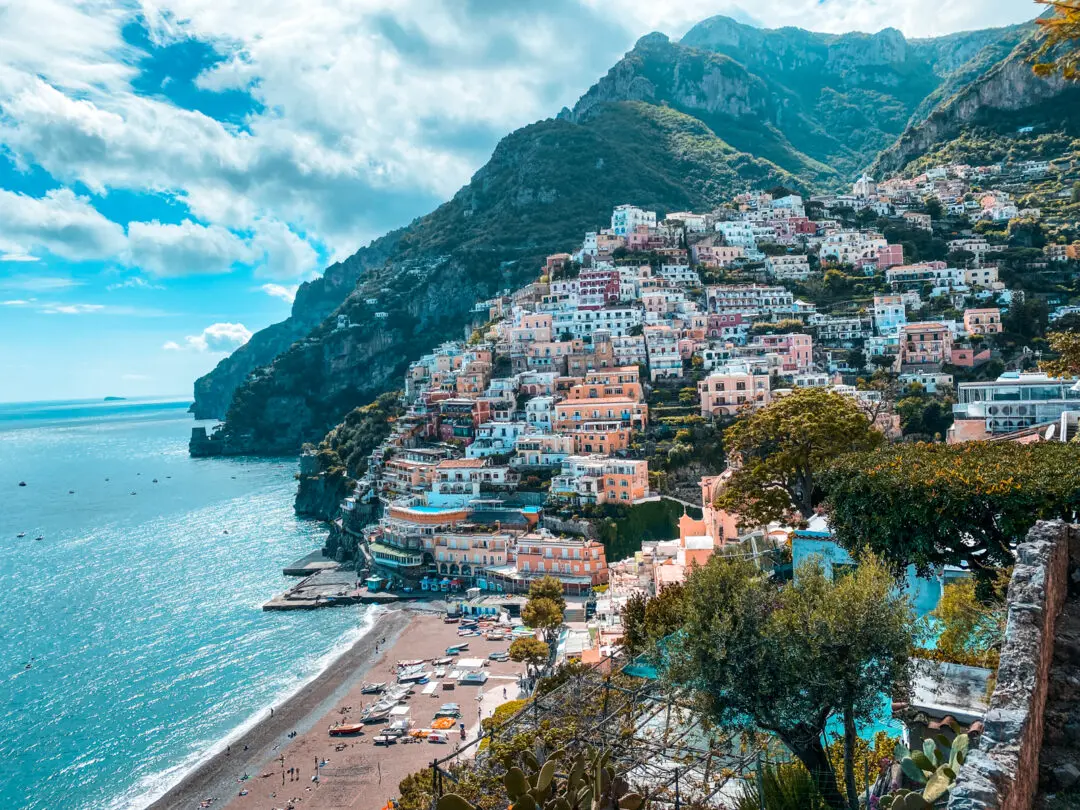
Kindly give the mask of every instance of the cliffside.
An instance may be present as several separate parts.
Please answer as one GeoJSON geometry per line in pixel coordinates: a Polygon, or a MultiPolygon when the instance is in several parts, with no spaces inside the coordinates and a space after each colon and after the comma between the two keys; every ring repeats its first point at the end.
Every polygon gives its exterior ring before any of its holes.
{"type": "Polygon", "coordinates": [[[290,315],[286,320],[256,332],[248,342],[219,363],[212,371],[194,382],[194,402],[191,409],[196,419],[223,419],[236,390],[253,370],[270,363],[296,341],[308,334],[330,314],[354,288],[361,275],[370,267],[382,265],[397,246],[403,228],[379,238],[344,261],[331,265],[320,278],[302,284],[297,292],[290,315]]]}
{"type": "Polygon", "coordinates": [[[992,67],[940,105],[923,121],[908,128],[893,146],[881,153],[869,171],[879,176],[897,172],[913,160],[933,149],[940,148],[964,133],[966,129],[988,124],[1000,128],[1002,118],[1008,118],[1008,126],[1014,130],[1021,126],[1042,126],[1059,118],[1073,117],[1077,92],[1058,77],[1041,78],[1034,75],[1025,58],[1031,49],[1030,41],[1024,41],[1003,61],[992,67]],[[1060,98],[1062,105],[1056,113],[1045,102],[1060,98]],[[1024,116],[1025,109],[1031,114],[1024,116]]]}
{"type": "Polygon", "coordinates": [[[227,453],[294,453],[304,441],[317,442],[342,416],[398,382],[408,363],[442,340],[461,337],[472,323],[474,302],[533,279],[545,255],[572,246],[584,231],[605,222],[613,206],[629,200],[660,210],[713,208],[738,189],[782,183],[799,186],[799,181],[770,163],[738,152],[698,120],[666,108],[627,102],[600,105],[584,123],[550,119],[522,128],[501,141],[491,159],[453,199],[403,231],[390,258],[381,267],[366,266],[353,293],[318,326],[265,367],[256,371],[237,389],[221,432],[227,453]],[[339,315],[350,325],[339,329],[339,315]]]}
{"type": "Polygon", "coordinates": [[[879,155],[874,172],[892,171],[966,129],[986,110],[1002,111],[1057,97],[1061,85],[1033,78],[1015,51],[1031,26],[971,32],[931,40],[906,40],[898,30],[836,36],[791,29],[761,30],[716,16],[692,28],[678,44],[659,33],[646,36],[570,109],[508,135],[466,186],[436,211],[373,243],[301,289],[289,320],[264,330],[196,384],[196,415],[227,417],[216,450],[230,454],[295,452],[305,442],[316,442],[347,413],[398,382],[408,363],[444,339],[462,337],[474,318],[474,302],[531,280],[546,254],[575,247],[584,231],[604,225],[614,205],[629,202],[659,211],[711,209],[741,190],[782,184],[802,191],[843,186],[879,155]]]}

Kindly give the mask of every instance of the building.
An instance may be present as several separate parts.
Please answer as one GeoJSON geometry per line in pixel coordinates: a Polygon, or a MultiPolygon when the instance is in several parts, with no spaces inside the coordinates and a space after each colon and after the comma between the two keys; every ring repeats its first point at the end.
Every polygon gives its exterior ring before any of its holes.
{"type": "Polygon", "coordinates": [[[624,237],[636,233],[640,225],[652,230],[656,225],[656,213],[652,211],[647,211],[628,204],[624,204],[616,207],[612,212],[611,229],[615,236],[624,237]]]}
{"type": "Polygon", "coordinates": [[[519,436],[514,443],[514,454],[509,463],[513,467],[559,468],[564,459],[574,453],[574,439],[571,435],[548,433],[528,433],[519,436]]]}
{"type": "Polygon", "coordinates": [[[717,244],[715,238],[711,237],[694,244],[690,250],[695,264],[712,268],[727,267],[735,262],[746,258],[746,249],[742,247],[717,244]]]}
{"type": "Polygon", "coordinates": [[[1001,319],[1001,313],[999,308],[983,308],[979,309],[968,309],[964,311],[963,320],[965,330],[969,335],[976,334],[1000,334],[1003,330],[1001,319]]]}
{"type": "Polygon", "coordinates": [[[774,278],[782,280],[804,280],[810,277],[811,273],[808,256],[801,254],[770,256],[765,259],[765,271],[774,278]]]}
{"type": "Polygon", "coordinates": [[[1057,421],[1063,412],[1080,408],[1080,385],[1076,380],[1056,379],[1040,372],[1030,373],[1007,372],[992,382],[959,383],[957,393],[957,402],[953,407],[955,422],[949,433],[949,442],[983,438],[988,435],[1008,433],[1025,428],[1057,421]]]}
{"type": "Polygon", "coordinates": [[[950,362],[952,358],[953,340],[952,332],[946,324],[935,322],[919,322],[902,325],[899,329],[900,344],[896,362],[896,371],[904,371],[906,366],[922,366],[932,364],[939,365],[950,362]]]}
{"type": "Polygon", "coordinates": [[[515,553],[515,568],[518,575],[529,580],[552,576],[564,582],[564,587],[585,579],[590,589],[608,582],[608,568],[604,546],[597,541],[581,537],[557,537],[546,531],[526,533],[517,539],[515,553]]]}
{"type": "Polygon", "coordinates": [[[929,214],[907,211],[901,216],[907,223],[913,227],[928,231],[932,231],[932,219],[929,214]]]}
{"type": "Polygon", "coordinates": [[[569,456],[563,461],[559,475],[551,479],[550,496],[582,503],[606,504],[611,503],[631,504],[649,496],[648,473],[647,461],[616,459],[595,454],[569,456]]]}
{"type": "Polygon", "coordinates": [[[701,412],[702,417],[719,416],[735,416],[741,408],[749,406],[758,407],[766,405],[771,401],[769,373],[753,369],[747,364],[733,364],[714,371],[698,384],[701,412]]]}
{"type": "Polygon", "coordinates": [[[683,359],[679,349],[677,336],[672,328],[666,325],[645,326],[644,334],[651,380],[654,382],[661,379],[678,378],[683,376],[683,359]]]}
{"type": "Polygon", "coordinates": [[[906,309],[902,295],[875,295],[873,301],[873,325],[879,335],[895,333],[899,327],[906,323],[906,309]]]}

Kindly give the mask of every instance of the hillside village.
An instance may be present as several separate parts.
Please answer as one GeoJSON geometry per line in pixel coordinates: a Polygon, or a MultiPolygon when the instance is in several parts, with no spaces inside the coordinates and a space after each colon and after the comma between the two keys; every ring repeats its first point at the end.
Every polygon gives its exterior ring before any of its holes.
{"type": "MultiPolygon", "coordinates": [[[[635,611],[699,587],[712,559],[748,563],[781,584],[818,565],[827,577],[863,566],[852,548],[852,519],[874,524],[876,507],[851,497],[841,508],[843,543],[834,535],[833,515],[818,507],[776,511],[759,520],[724,499],[747,460],[725,431],[803,391],[820,390],[849,404],[873,436],[915,452],[893,469],[926,464],[923,447],[1059,445],[1080,433],[1080,381],[1038,369],[1050,346],[1042,336],[1080,321],[1080,297],[1066,294],[1080,259],[1080,244],[1066,227],[1042,234],[1041,212],[1018,206],[1024,182],[1053,171],[1048,163],[1027,162],[1011,166],[943,165],[911,179],[859,177],[850,193],[808,197],[781,188],[744,193],[714,211],[666,213],[620,204],[607,227],[585,233],[577,250],[548,256],[535,282],[475,305],[474,327],[464,339],[444,343],[409,366],[400,391],[355,412],[318,447],[308,446],[301,458],[299,505],[313,490],[348,493],[328,515],[333,526],[325,553],[355,564],[369,592],[446,596],[465,613],[521,612],[527,595],[555,579],[566,600],[549,666],[600,666],[627,652],[648,651],[635,611]]],[[[892,702],[874,719],[873,734],[919,736],[948,723],[978,739],[996,668],[984,652],[945,652],[931,647],[915,667],[914,704],[892,702]]],[[[971,551],[916,557],[906,546],[894,558],[913,617],[928,622],[984,562],[1003,560],[971,551]]],[[[624,673],[655,679],[655,669],[631,666],[624,673]]],[[[889,548],[888,533],[866,528],[867,536],[889,548]]],[[[1049,779],[1066,785],[1073,776],[1067,768],[1049,779]]],[[[335,329],[359,328],[341,314],[335,329]]],[[[853,481],[866,477],[856,460],[853,481]]],[[[1043,461],[1024,474],[1042,475],[1043,461]]]]}
{"type": "MultiPolygon", "coordinates": [[[[400,586],[522,592],[533,578],[554,573],[572,594],[586,595],[599,586],[628,581],[651,592],[683,578],[691,560],[754,538],[769,547],[788,544],[792,527],[748,525],[712,505],[726,478],[722,468],[675,488],[671,471],[706,432],[803,387],[822,387],[851,397],[891,439],[911,435],[952,442],[1025,436],[1061,420],[1056,438],[1071,437],[1080,407],[1080,387],[1035,370],[1037,356],[1026,342],[1006,341],[1010,311],[1023,306],[1027,293],[1002,281],[1001,257],[1010,247],[980,225],[1039,218],[1039,211],[1019,210],[1012,194],[991,187],[1006,171],[1000,166],[941,166],[911,180],[858,178],[850,194],[803,197],[796,194],[745,193],[715,212],[658,214],[626,204],[613,210],[609,227],[585,234],[578,251],[549,256],[536,283],[475,306],[479,324],[469,339],[441,345],[409,367],[392,433],[371,451],[355,491],[344,501],[337,525],[379,573],[400,586]],[[627,562],[608,560],[604,545],[579,517],[657,503],[666,495],[678,496],[691,510],[678,523],[679,537],[661,538],[627,562]],[[902,241],[851,223],[869,214],[901,235],[948,233],[946,260],[909,261],[902,241]],[[377,523],[365,524],[374,501],[385,507],[377,523]]],[[[1080,259],[1080,243],[1046,245],[1034,265],[1063,265],[1080,259]]],[[[1025,162],[1010,171],[1035,178],[1050,171],[1046,162],[1025,162]]],[[[1050,323],[1080,311],[1076,304],[1059,304],[1047,315],[1050,323]]],[[[303,462],[306,474],[319,473],[318,456],[312,449],[303,462]]]]}

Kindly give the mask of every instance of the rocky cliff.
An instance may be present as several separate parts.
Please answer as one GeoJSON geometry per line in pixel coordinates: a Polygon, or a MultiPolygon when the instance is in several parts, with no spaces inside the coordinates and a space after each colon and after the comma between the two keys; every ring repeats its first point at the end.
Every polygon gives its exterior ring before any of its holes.
{"type": "Polygon", "coordinates": [[[331,265],[320,278],[302,284],[298,289],[289,318],[255,333],[249,341],[220,362],[212,371],[194,382],[194,402],[191,409],[196,419],[223,419],[236,390],[252,371],[271,362],[298,340],[308,334],[339,306],[368,268],[383,264],[396,247],[403,230],[399,229],[376,240],[344,261],[331,265]]]}
{"type": "Polygon", "coordinates": [[[294,453],[304,441],[316,442],[346,414],[397,382],[408,363],[444,339],[462,337],[475,318],[474,302],[532,279],[546,254],[574,247],[583,231],[605,225],[613,206],[629,202],[659,211],[712,208],[740,190],[783,184],[800,190],[844,186],[886,147],[896,144],[879,159],[874,171],[895,170],[937,140],[952,137],[981,111],[1050,96],[1061,89],[1031,77],[1021,60],[1011,55],[1030,30],[1024,27],[971,32],[933,40],[907,40],[896,30],[837,36],[792,29],[760,30],[718,16],[693,27],[678,44],[659,34],[649,34],[559,119],[538,122],[504,137],[485,166],[452,199],[428,215],[372,244],[300,291],[290,320],[265,330],[196,385],[196,411],[203,416],[227,415],[218,446],[226,453],[294,453]]]}
{"type": "Polygon", "coordinates": [[[1065,107],[1059,117],[1065,117],[1065,110],[1074,110],[1078,95],[1076,90],[1058,77],[1041,78],[1034,75],[1026,59],[1032,48],[1030,41],[1024,40],[1002,61],[994,65],[933,110],[925,120],[910,126],[892,146],[880,154],[871,168],[871,172],[881,176],[897,172],[917,157],[963,134],[966,129],[1007,119],[1007,127],[1014,131],[1020,126],[1040,127],[1052,121],[1055,116],[1045,105],[1057,99],[1065,107]],[[1031,111],[1029,117],[1022,115],[1025,110],[1031,111]]]}
{"type": "Polygon", "coordinates": [[[268,365],[253,372],[236,391],[220,435],[227,453],[294,453],[304,441],[317,442],[344,414],[400,381],[407,364],[443,340],[464,337],[476,318],[475,302],[532,280],[546,254],[571,247],[585,230],[604,224],[614,206],[629,199],[660,210],[713,208],[739,189],[799,182],[773,164],[738,152],[695,118],[645,103],[599,104],[587,121],[546,120],[519,130],[502,141],[488,163],[449,202],[404,230],[383,266],[366,266],[353,291],[327,318],[268,365]]]}

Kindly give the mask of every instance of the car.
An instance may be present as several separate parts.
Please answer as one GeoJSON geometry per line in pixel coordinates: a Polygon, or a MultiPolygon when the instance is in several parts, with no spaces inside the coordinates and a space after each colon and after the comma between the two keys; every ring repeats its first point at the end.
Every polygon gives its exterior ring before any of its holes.
{"type": "Polygon", "coordinates": [[[488,655],[489,660],[499,662],[507,662],[510,657],[508,652],[502,651],[494,651],[488,655]]]}

